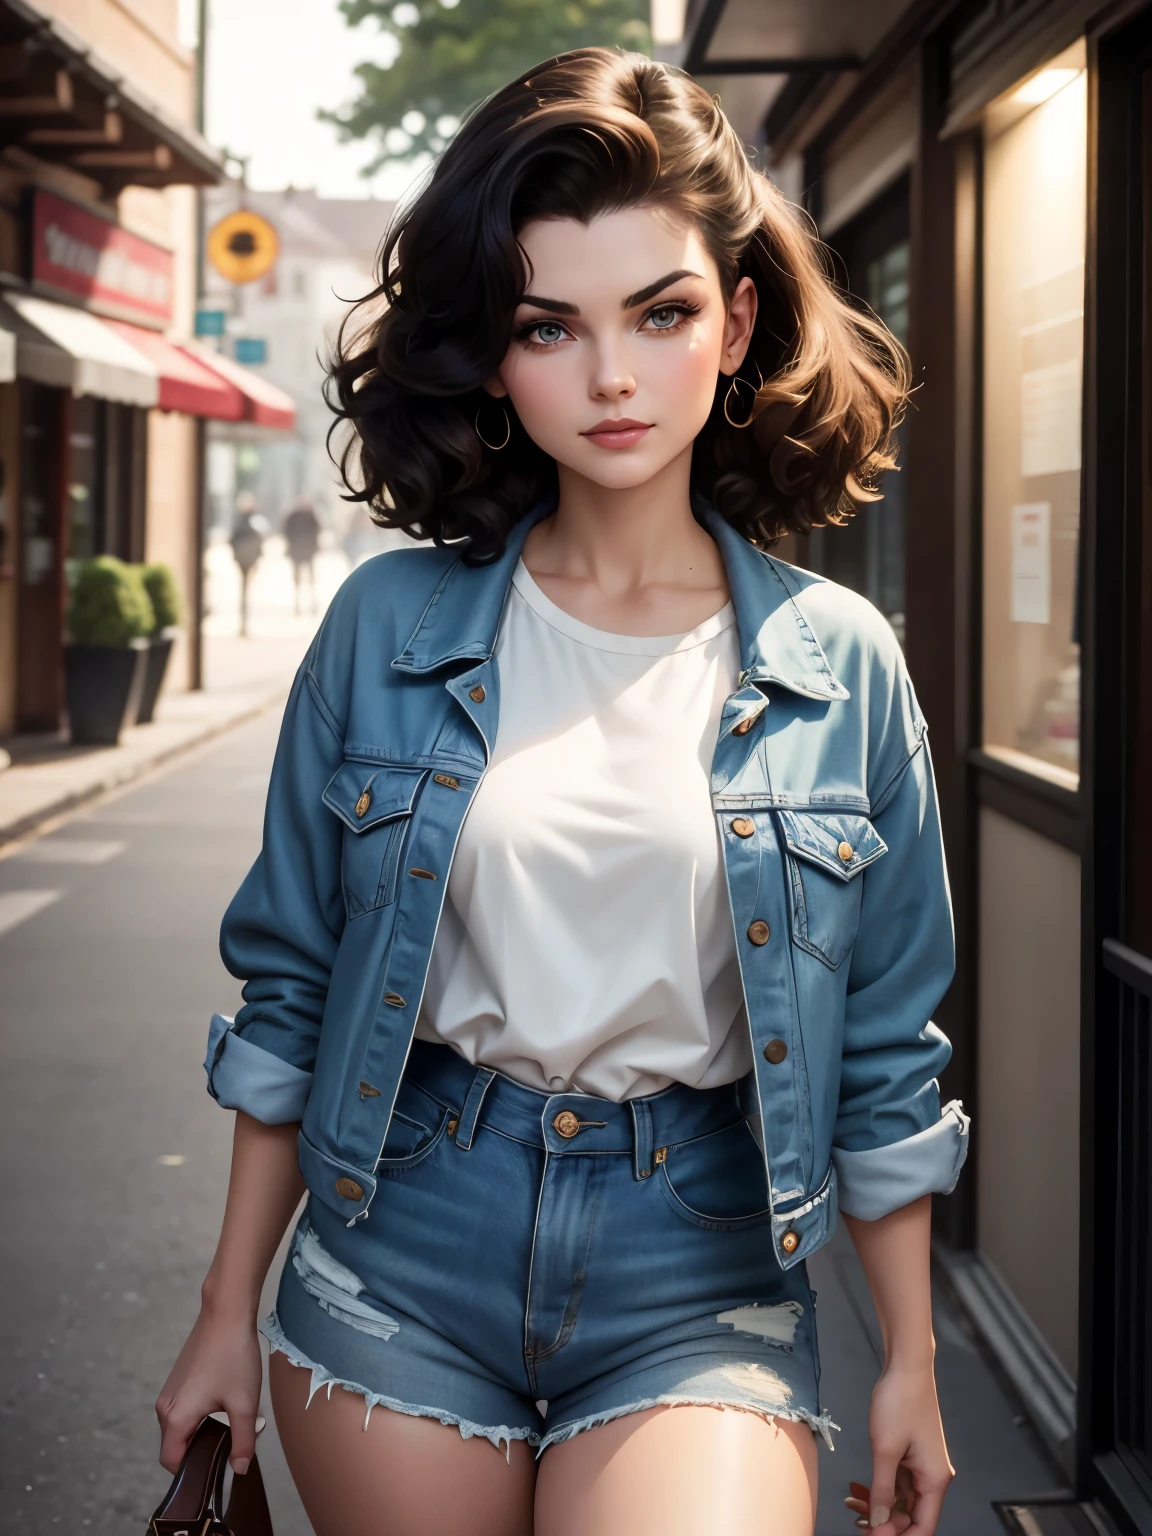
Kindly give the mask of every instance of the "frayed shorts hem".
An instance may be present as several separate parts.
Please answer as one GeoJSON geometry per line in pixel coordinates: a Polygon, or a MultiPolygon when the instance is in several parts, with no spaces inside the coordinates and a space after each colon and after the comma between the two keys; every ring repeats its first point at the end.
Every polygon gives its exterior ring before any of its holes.
{"type": "Polygon", "coordinates": [[[462,1439],[483,1438],[510,1457],[511,1441],[520,1439],[536,1449],[537,1460],[550,1446],[566,1442],[584,1432],[605,1425],[626,1416],[659,1407],[700,1406],[751,1412],[771,1424],[777,1419],[806,1423],[814,1434],[819,1433],[831,1451],[834,1447],[830,1431],[841,1429],[826,1411],[817,1415],[805,1409],[762,1408],[745,1401],[670,1393],[642,1399],[562,1424],[542,1435],[529,1427],[485,1426],[440,1408],[409,1403],[373,1391],[358,1383],[340,1378],[312,1360],[287,1339],[275,1311],[261,1322],[260,1331],[268,1342],[271,1353],[282,1353],[292,1366],[309,1370],[312,1375],[306,1408],[318,1391],[325,1390],[330,1400],[333,1386],[362,1397],[367,1404],[363,1429],[367,1429],[373,1407],[379,1406],[411,1416],[430,1418],[457,1428],[462,1439]]]}
{"type": "Polygon", "coordinates": [[[476,1437],[486,1438],[498,1451],[503,1444],[508,1457],[512,1440],[524,1440],[531,1446],[540,1445],[541,1436],[532,1429],[507,1426],[484,1426],[439,1408],[408,1403],[375,1392],[357,1383],[339,1378],[309,1358],[288,1340],[281,1327],[277,1313],[273,1312],[260,1323],[260,1332],[268,1342],[270,1353],[282,1353],[291,1365],[311,1371],[311,1381],[306,1408],[318,1391],[325,1390],[330,1400],[333,1386],[364,1398],[367,1406],[363,1428],[367,1429],[373,1407],[380,1406],[405,1415],[435,1419],[443,1424],[455,1426],[464,1440],[476,1437]]]}
{"type": "Polygon", "coordinates": [[[772,1424],[778,1419],[807,1424],[812,1431],[821,1435],[830,1450],[835,1450],[830,1431],[840,1429],[827,1412],[815,1415],[804,1409],[762,1408],[744,1401],[711,1397],[693,1396],[672,1393],[639,1400],[558,1426],[540,1438],[537,1458],[551,1446],[567,1441],[586,1431],[605,1425],[622,1417],[660,1407],[698,1406],[750,1412],[772,1424]]]}

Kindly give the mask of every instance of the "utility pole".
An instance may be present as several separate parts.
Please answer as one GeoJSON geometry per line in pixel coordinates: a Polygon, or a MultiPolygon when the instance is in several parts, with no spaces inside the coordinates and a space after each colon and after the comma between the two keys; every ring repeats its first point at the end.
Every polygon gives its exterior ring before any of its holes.
{"type": "MultiPolygon", "coordinates": [[[[203,644],[203,625],[205,602],[205,572],[207,509],[207,424],[205,418],[198,415],[195,419],[195,507],[194,511],[195,551],[190,608],[192,619],[190,685],[192,690],[201,690],[204,685],[203,644]]],[[[206,79],[210,0],[198,0],[195,93],[196,128],[202,136],[206,131],[206,79]]],[[[204,298],[205,228],[204,188],[198,187],[196,191],[195,235],[196,245],[195,272],[195,305],[197,314],[204,298]]]]}

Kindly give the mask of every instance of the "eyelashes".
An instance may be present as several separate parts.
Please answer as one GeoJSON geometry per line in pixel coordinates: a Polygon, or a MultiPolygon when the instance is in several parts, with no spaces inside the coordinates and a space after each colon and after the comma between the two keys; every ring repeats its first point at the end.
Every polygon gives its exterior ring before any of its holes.
{"type": "MultiPolygon", "coordinates": [[[[638,329],[648,334],[664,335],[675,334],[681,330],[688,319],[700,313],[701,305],[688,300],[674,300],[653,305],[642,316],[638,329]],[[671,324],[653,324],[654,317],[674,316],[671,324]]],[[[529,321],[514,329],[513,340],[534,351],[554,350],[564,339],[571,339],[571,332],[557,319],[529,321]],[[560,332],[554,340],[545,341],[538,338],[541,331],[560,332]]]]}

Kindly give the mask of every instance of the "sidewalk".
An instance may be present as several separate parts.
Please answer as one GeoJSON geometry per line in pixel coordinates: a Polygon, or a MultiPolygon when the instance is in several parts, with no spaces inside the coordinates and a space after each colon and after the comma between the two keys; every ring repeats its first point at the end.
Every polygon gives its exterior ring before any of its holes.
{"type": "Polygon", "coordinates": [[[349,570],[346,559],[338,551],[321,551],[316,560],[317,614],[294,615],[292,569],[279,538],[269,540],[251,581],[249,637],[238,634],[239,578],[228,544],[212,544],[206,554],[207,615],[204,628],[205,689],[195,693],[165,693],[153,723],[126,731],[117,747],[73,747],[64,734],[21,735],[0,743],[11,756],[11,767],[0,773],[0,846],[22,838],[46,821],[142,775],[258,713],[282,703],[326,605],[349,570]]]}

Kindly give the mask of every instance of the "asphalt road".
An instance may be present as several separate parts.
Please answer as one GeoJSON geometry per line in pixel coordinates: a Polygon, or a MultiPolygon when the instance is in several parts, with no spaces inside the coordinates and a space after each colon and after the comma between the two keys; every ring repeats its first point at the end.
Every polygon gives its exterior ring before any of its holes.
{"type": "MultiPolygon", "coordinates": [[[[213,1250],[224,1198],[232,1121],[205,1094],[202,1067],[209,1014],[234,1011],[240,989],[221,967],[216,945],[219,918],[259,846],[262,809],[278,721],[273,711],[165,773],[66,822],[0,864],[0,1221],[3,1278],[0,1332],[0,1530],[7,1536],[139,1534],[169,1480],[156,1461],[155,1396],[196,1314],[200,1282],[213,1250]]],[[[1025,1421],[960,1322],[939,1304],[937,1371],[950,1449],[959,1471],[938,1536],[992,1536],[1002,1529],[988,1500],[1040,1493],[1057,1483],[1025,1421]]],[[[880,1364],[879,1342],[863,1276],[842,1230],[809,1267],[818,1298],[823,1401],[842,1428],[834,1454],[823,1453],[819,1536],[854,1531],[841,1502],[849,1477],[869,1480],[868,1396],[880,1364]]],[[[278,1536],[312,1536],[284,1465],[270,1423],[259,1444],[278,1536]]]]}
{"type": "MultiPolygon", "coordinates": [[[[166,774],[77,817],[0,863],[0,973],[2,979],[0,1142],[4,1285],[0,1322],[0,1528],[6,1533],[140,1533],[169,1480],[158,1464],[154,1399],[197,1312],[199,1283],[211,1257],[223,1204],[233,1118],[209,1100],[201,1067],[209,1015],[238,1005],[238,984],[224,971],[215,946],[220,916],[259,846],[262,809],[278,720],[273,711],[166,774]]],[[[311,1536],[269,1427],[260,1444],[278,1536],[311,1536]]]]}

